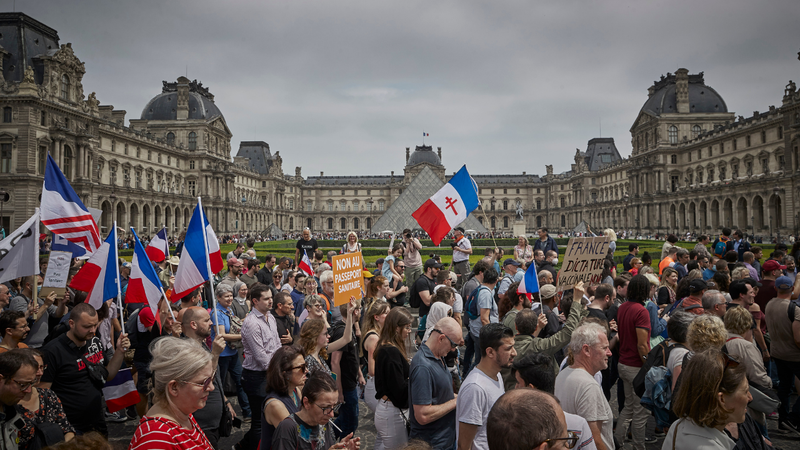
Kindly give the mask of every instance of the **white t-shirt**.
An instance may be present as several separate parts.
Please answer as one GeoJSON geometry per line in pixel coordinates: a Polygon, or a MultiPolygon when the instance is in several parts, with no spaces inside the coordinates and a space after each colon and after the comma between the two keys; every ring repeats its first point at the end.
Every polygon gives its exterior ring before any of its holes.
{"type": "Polygon", "coordinates": [[[681,366],[685,355],[690,351],[685,348],[675,348],[670,350],[670,354],[667,363],[667,367],[673,375],[677,366],[681,366]]]}
{"type": "Polygon", "coordinates": [[[568,430],[574,432],[579,438],[578,445],[574,448],[582,450],[596,450],[596,445],[594,441],[592,433],[587,421],[583,418],[577,415],[568,413],[565,412],[565,416],[568,430]]]}
{"type": "Polygon", "coordinates": [[[578,415],[588,422],[601,421],[601,431],[603,442],[608,449],[614,448],[613,431],[613,412],[608,402],[605,398],[602,388],[590,374],[584,370],[579,368],[567,367],[558,374],[555,384],[555,395],[560,401],[564,412],[578,415]]]}
{"type": "MultiPolygon", "coordinates": [[[[601,387],[603,378],[602,373],[603,372],[599,371],[593,375],[594,378],[601,387]]],[[[559,367],[559,370],[565,370],[563,369],[567,366],[568,358],[569,357],[565,357],[562,361],[559,367]]]]}
{"type": "Polygon", "coordinates": [[[505,392],[501,374],[497,373],[497,377],[494,381],[479,369],[475,368],[471,371],[461,386],[457,400],[456,417],[456,443],[458,440],[459,422],[480,426],[473,441],[472,449],[489,450],[486,433],[486,424],[489,412],[494,404],[505,392]]]}
{"type": "MultiPolygon", "coordinates": [[[[455,263],[463,261],[467,261],[469,258],[469,254],[464,253],[459,251],[453,251],[453,255],[452,260],[455,263]]],[[[460,248],[464,250],[469,250],[472,248],[469,240],[464,236],[456,245],[460,248]]]]}

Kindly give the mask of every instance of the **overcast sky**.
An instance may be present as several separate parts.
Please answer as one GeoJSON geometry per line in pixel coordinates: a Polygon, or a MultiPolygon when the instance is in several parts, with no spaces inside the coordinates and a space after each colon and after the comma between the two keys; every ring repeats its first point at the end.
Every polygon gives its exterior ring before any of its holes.
{"type": "MultiPolygon", "coordinates": [[[[451,173],[465,163],[473,174],[545,173],[545,164],[554,164],[556,173],[569,170],[577,147],[584,151],[589,138],[613,137],[623,158],[631,154],[629,130],[647,96],[647,88],[663,74],[685,67],[693,74],[704,70],[706,83],[722,95],[730,111],[746,116],[779,104],[788,79],[800,80],[798,17],[800,13],[797,0],[651,1],[477,1],[465,0],[443,1],[205,1],[19,0],[15,8],[56,29],[63,43],[72,42],[76,55],[85,63],[84,92],[96,91],[99,101],[127,111],[127,118],[139,118],[146,103],[161,91],[161,80],[173,81],[186,73],[210,89],[233,134],[232,146],[234,155],[243,140],[264,140],[283,157],[284,173],[302,165],[304,176],[320,174],[363,175],[401,173],[405,163],[405,148],[422,144],[422,130],[431,134],[424,143],[443,149],[443,163],[451,173]]],[[[13,9],[14,0],[0,0],[5,12],[13,9]]]]}

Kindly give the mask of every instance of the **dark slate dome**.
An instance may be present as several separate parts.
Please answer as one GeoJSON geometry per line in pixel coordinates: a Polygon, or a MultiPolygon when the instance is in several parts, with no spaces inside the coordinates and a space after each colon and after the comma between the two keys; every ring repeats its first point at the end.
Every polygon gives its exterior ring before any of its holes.
{"type": "MultiPolygon", "coordinates": [[[[723,99],[715,90],[704,83],[703,72],[693,75],[688,75],[689,113],[724,113],[728,112],[726,103],[723,99]]],[[[661,80],[656,82],[650,89],[653,93],[648,99],[642,108],[643,111],[648,111],[656,115],[671,113],[677,113],[676,75],[668,73],[667,76],[662,76],[661,80]]]]}
{"type": "Polygon", "coordinates": [[[416,146],[415,150],[410,156],[407,163],[407,166],[411,166],[422,163],[428,163],[437,166],[442,166],[440,158],[433,151],[431,146],[416,146]]]}
{"type": "MultiPolygon", "coordinates": [[[[177,120],[177,82],[170,83],[163,81],[162,93],[154,97],[145,107],[141,115],[141,119],[150,120],[177,120]]],[[[189,109],[188,120],[204,120],[209,121],[217,117],[221,117],[222,113],[217,107],[214,102],[214,96],[203,85],[195,80],[189,83],[189,96],[188,107],[189,109]]]]}

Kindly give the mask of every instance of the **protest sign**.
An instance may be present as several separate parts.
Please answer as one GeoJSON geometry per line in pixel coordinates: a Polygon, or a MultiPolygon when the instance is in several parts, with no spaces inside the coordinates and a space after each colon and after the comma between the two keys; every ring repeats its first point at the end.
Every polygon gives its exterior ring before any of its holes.
{"type": "Polygon", "coordinates": [[[362,298],[363,282],[362,270],[363,270],[362,254],[359,252],[333,256],[332,261],[333,265],[334,301],[334,307],[347,303],[352,296],[359,300],[362,298]]]}
{"type": "Polygon", "coordinates": [[[597,284],[601,282],[600,276],[603,269],[603,262],[607,254],[611,238],[604,236],[598,237],[575,237],[571,238],[565,250],[562,267],[558,275],[558,286],[559,290],[569,289],[580,281],[584,281],[584,285],[597,284]]]}
{"type": "Polygon", "coordinates": [[[72,253],[61,251],[51,251],[49,258],[47,267],[42,286],[42,290],[41,297],[47,296],[50,292],[55,291],[58,298],[63,298],[65,293],[68,275],[72,260],[72,253]]]}

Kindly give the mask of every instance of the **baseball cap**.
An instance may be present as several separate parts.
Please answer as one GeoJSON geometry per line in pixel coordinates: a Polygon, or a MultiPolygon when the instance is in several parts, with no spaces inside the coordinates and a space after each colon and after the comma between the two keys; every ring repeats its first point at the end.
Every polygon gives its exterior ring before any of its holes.
{"type": "Polygon", "coordinates": [[[763,265],[762,267],[764,271],[771,271],[778,270],[778,269],[782,270],[786,269],[786,266],[780,264],[778,261],[774,260],[767,260],[763,265]]]}
{"type": "Polygon", "coordinates": [[[701,279],[692,279],[689,286],[690,288],[690,292],[695,293],[708,289],[708,284],[707,286],[706,282],[701,279]]]}
{"type": "Polygon", "coordinates": [[[431,258],[431,259],[426,260],[425,264],[424,265],[424,269],[426,270],[429,268],[435,268],[439,269],[442,268],[442,264],[438,263],[436,260],[431,258]]]}
{"type": "Polygon", "coordinates": [[[462,234],[465,233],[465,229],[464,228],[459,226],[460,227],[456,227],[455,230],[460,231],[462,234]]]}
{"type": "Polygon", "coordinates": [[[371,278],[375,275],[373,273],[367,270],[362,270],[362,276],[366,278],[371,278]]]}
{"type": "Polygon", "coordinates": [[[234,257],[230,257],[232,258],[228,258],[227,263],[228,266],[231,266],[242,265],[241,261],[238,258],[234,257]]]}
{"type": "Polygon", "coordinates": [[[128,268],[129,270],[132,266],[130,262],[124,262],[122,265],[123,268],[128,268]]]}
{"type": "Polygon", "coordinates": [[[503,267],[504,266],[508,265],[521,266],[521,263],[515,259],[509,258],[510,259],[506,259],[503,263],[503,267]]]}
{"type": "Polygon", "coordinates": [[[775,280],[775,284],[774,285],[776,289],[783,290],[787,290],[792,289],[793,285],[792,279],[786,276],[780,276],[775,280]]]}
{"type": "Polygon", "coordinates": [[[541,299],[548,299],[554,297],[556,294],[557,290],[555,286],[551,284],[546,284],[542,286],[541,286],[539,291],[541,299]]]}

